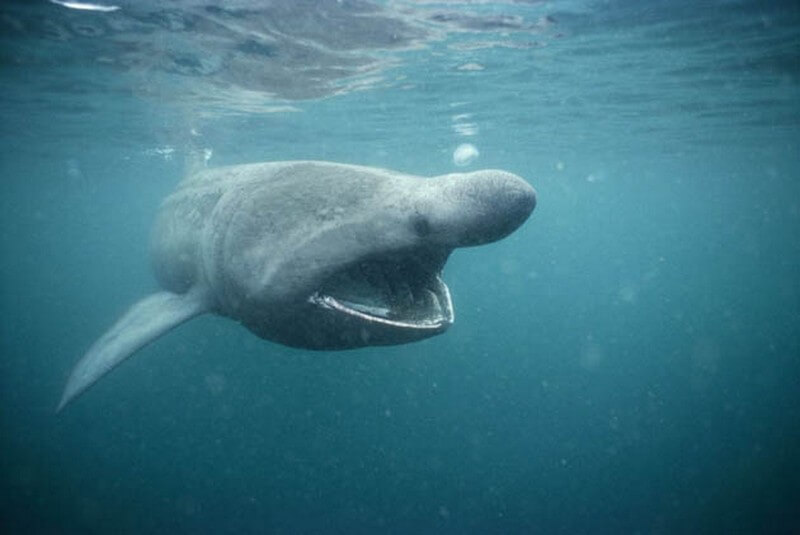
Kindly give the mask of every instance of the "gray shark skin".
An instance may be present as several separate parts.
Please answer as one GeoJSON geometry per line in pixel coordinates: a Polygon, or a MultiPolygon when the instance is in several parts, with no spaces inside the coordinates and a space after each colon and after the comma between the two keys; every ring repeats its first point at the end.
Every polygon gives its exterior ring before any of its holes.
{"type": "Polygon", "coordinates": [[[453,249],[490,243],[509,235],[527,219],[537,203],[534,189],[520,177],[501,170],[486,170],[425,178],[382,169],[328,162],[296,161],[249,164],[205,170],[182,181],[175,192],[164,200],[153,230],[151,253],[155,274],[163,290],[138,301],[94,344],[72,370],[58,408],[62,408],[134,352],[185,321],[208,312],[232,318],[262,338],[290,346],[319,350],[335,350],[412,342],[445,332],[455,319],[449,290],[441,278],[441,270],[453,249]]]}

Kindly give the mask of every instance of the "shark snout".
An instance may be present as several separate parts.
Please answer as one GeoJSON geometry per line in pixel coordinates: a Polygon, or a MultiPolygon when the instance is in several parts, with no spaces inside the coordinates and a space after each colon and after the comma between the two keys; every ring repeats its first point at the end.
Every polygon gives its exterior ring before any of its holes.
{"type": "Polygon", "coordinates": [[[534,188],[524,180],[516,175],[500,171],[494,172],[490,171],[487,189],[487,202],[496,213],[487,217],[486,225],[494,228],[495,234],[490,241],[502,238],[514,231],[526,221],[535,208],[536,202],[536,193],[534,188]]]}
{"type": "Polygon", "coordinates": [[[536,193],[533,187],[520,177],[512,173],[498,170],[484,170],[465,174],[456,174],[440,177],[437,197],[439,202],[435,204],[432,213],[432,228],[436,230],[437,239],[452,247],[465,247],[479,245],[499,240],[508,235],[525,222],[536,206],[536,193]]]}

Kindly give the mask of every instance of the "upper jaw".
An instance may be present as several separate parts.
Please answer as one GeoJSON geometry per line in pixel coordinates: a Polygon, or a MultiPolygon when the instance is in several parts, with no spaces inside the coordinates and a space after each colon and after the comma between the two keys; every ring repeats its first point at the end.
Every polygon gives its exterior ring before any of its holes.
{"type": "Polygon", "coordinates": [[[444,330],[454,322],[453,305],[448,287],[441,279],[440,272],[447,255],[433,255],[428,252],[417,251],[359,260],[337,271],[319,288],[308,297],[309,302],[320,307],[372,325],[407,330],[435,332],[444,330]]]}

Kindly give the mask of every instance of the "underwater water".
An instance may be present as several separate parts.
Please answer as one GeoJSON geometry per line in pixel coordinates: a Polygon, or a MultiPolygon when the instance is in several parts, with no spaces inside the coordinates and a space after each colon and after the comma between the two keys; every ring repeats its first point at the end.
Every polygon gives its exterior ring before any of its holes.
{"type": "Polygon", "coordinates": [[[103,5],[40,1],[0,4],[0,531],[8,533],[793,533],[800,531],[800,6],[795,2],[652,0],[490,2],[401,0],[174,2],[105,0],[103,5]],[[159,205],[191,167],[293,159],[332,160],[429,175],[496,167],[521,175],[538,190],[538,204],[530,220],[504,241],[454,253],[443,272],[453,294],[456,322],[447,333],[418,343],[338,352],[300,351],[262,340],[231,320],[208,315],[190,321],[142,350],[57,415],[54,411],[72,365],[130,304],[157,289],[148,258],[149,230],[159,205]]]}

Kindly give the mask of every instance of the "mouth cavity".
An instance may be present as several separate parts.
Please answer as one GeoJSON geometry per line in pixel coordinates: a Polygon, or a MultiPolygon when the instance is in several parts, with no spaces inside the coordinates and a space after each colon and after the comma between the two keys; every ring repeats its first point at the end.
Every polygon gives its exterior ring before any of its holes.
{"type": "Polygon", "coordinates": [[[449,290],[439,275],[447,256],[438,261],[427,255],[409,254],[405,255],[366,259],[352,264],[337,272],[324,283],[322,288],[308,298],[313,304],[370,322],[406,329],[443,329],[454,322],[453,308],[449,290]]]}

